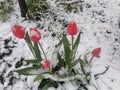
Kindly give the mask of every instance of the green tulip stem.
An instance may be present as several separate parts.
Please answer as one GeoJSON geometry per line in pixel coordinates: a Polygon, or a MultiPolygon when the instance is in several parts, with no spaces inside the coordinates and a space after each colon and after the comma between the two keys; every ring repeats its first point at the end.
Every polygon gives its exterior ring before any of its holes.
{"type": "Polygon", "coordinates": [[[44,55],[46,60],[47,60],[47,57],[45,53],[41,44],[40,45],[40,41],[39,43],[40,47],[44,55]]]}
{"type": "Polygon", "coordinates": [[[74,38],[72,34],[72,52],[73,50],[73,42],[74,38]]]}
{"type": "Polygon", "coordinates": [[[94,56],[92,56],[89,61],[88,65],[90,65],[91,61],[93,60],[94,56]]]}

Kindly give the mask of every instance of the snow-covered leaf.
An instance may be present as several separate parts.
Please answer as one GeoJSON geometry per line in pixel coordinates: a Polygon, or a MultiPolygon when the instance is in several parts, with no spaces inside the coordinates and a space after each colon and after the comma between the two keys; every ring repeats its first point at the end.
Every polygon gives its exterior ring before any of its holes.
{"type": "Polygon", "coordinates": [[[72,68],[79,63],[80,63],[80,59],[78,59],[76,60],[71,63],[70,70],[72,68]]]}
{"type": "Polygon", "coordinates": [[[41,76],[41,74],[39,75],[37,75],[34,80],[34,82],[37,81],[44,79],[44,76],[41,76]]]}
{"type": "Polygon", "coordinates": [[[35,66],[33,67],[28,67],[16,70],[14,71],[16,72],[23,75],[33,75],[35,74],[31,73],[32,70],[36,70],[42,68],[39,66],[35,66]]]}

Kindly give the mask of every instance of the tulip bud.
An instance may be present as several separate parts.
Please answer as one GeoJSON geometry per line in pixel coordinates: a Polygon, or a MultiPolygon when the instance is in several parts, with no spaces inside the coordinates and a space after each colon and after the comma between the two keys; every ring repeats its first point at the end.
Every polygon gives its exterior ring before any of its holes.
{"type": "Polygon", "coordinates": [[[75,22],[73,21],[72,21],[68,24],[67,31],[69,35],[76,35],[77,33],[77,26],[75,22]]]}
{"type": "Polygon", "coordinates": [[[93,50],[92,53],[93,56],[98,57],[101,51],[101,48],[97,48],[93,50]]]}
{"type": "Polygon", "coordinates": [[[12,26],[12,32],[14,36],[21,39],[24,38],[25,34],[25,31],[23,27],[19,25],[15,24],[12,26]]]}
{"type": "Polygon", "coordinates": [[[41,64],[43,68],[49,68],[50,67],[50,63],[49,60],[45,60],[41,61],[41,64]]]}
{"type": "Polygon", "coordinates": [[[37,28],[30,28],[29,37],[30,35],[30,40],[34,42],[39,42],[40,38],[41,40],[41,35],[39,31],[38,32],[37,28]]]}

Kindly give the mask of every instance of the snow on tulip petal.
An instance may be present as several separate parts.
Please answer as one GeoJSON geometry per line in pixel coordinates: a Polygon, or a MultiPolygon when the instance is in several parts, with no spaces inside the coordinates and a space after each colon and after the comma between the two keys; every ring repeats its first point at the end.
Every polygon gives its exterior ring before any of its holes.
{"type": "Polygon", "coordinates": [[[41,40],[41,35],[39,31],[38,32],[37,28],[30,28],[29,37],[30,35],[30,40],[34,42],[39,42],[40,38],[41,40]]]}
{"type": "Polygon", "coordinates": [[[98,57],[101,51],[101,48],[97,48],[93,50],[92,53],[93,56],[98,57]]]}
{"type": "Polygon", "coordinates": [[[68,24],[67,31],[69,35],[76,35],[77,33],[77,27],[76,22],[72,21],[68,24]]]}
{"type": "Polygon", "coordinates": [[[45,60],[41,61],[41,64],[43,68],[49,68],[50,67],[50,63],[49,60],[45,60]]]}
{"type": "Polygon", "coordinates": [[[15,24],[12,26],[12,32],[14,36],[21,39],[24,38],[25,34],[25,31],[23,27],[19,25],[15,24]]]}

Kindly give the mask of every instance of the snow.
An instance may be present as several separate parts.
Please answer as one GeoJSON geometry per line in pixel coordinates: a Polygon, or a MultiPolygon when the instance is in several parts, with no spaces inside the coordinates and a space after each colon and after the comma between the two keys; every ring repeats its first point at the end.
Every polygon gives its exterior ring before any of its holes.
{"type": "Polygon", "coordinates": [[[0,2],[4,2],[4,0],[0,0],[0,2]]]}
{"type": "MultiPolygon", "coordinates": [[[[93,50],[94,48],[101,47],[101,53],[99,58],[94,58],[92,64],[92,73],[96,75],[96,74],[101,73],[107,68],[105,67],[109,67],[108,71],[103,74],[98,76],[99,78],[95,80],[93,79],[95,78],[92,79],[95,86],[96,86],[101,90],[120,90],[120,67],[120,29],[120,0],[85,0],[85,2],[83,5],[83,12],[77,13],[66,13],[63,11],[58,12],[57,10],[55,11],[58,16],[59,19],[64,19],[69,22],[73,20],[77,23],[78,29],[78,30],[83,33],[81,35],[81,39],[79,47],[78,46],[77,56],[83,55],[93,50]],[[91,6],[88,8],[89,4],[91,6]]],[[[35,76],[30,76],[26,77],[26,76],[19,75],[16,73],[12,74],[16,81],[12,81],[13,85],[12,84],[11,86],[9,81],[11,77],[8,77],[9,73],[14,70],[15,70],[15,64],[22,58],[30,59],[33,58],[32,54],[23,39],[18,39],[13,36],[10,29],[12,24],[17,23],[21,25],[27,29],[25,30],[29,30],[30,27],[36,27],[36,24],[39,23],[41,28],[40,30],[42,37],[41,41],[40,41],[43,46],[44,50],[51,62],[54,62],[53,66],[54,64],[55,66],[56,62],[56,58],[52,52],[53,52],[55,48],[54,47],[58,42],[61,36],[60,36],[65,30],[66,32],[66,28],[62,28],[62,27],[61,23],[57,22],[53,22],[52,18],[43,20],[38,22],[32,21],[30,23],[27,21],[22,22],[23,18],[20,15],[18,4],[17,2],[16,5],[15,10],[8,21],[3,23],[1,21],[0,24],[1,28],[0,33],[0,54],[3,53],[9,53],[8,49],[5,49],[4,41],[5,39],[9,39],[11,37],[18,44],[13,44],[13,42],[9,42],[8,45],[10,46],[15,45],[10,56],[5,56],[4,58],[0,59],[0,77],[2,74],[4,81],[0,80],[0,89],[3,90],[37,90],[38,86],[40,82],[33,82],[33,80],[35,76]],[[48,25],[52,26],[50,27],[51,31],[49,31],[47,27],[50,26],[48,25]],[[51,37],[54,32],[56,35],[55,37],[51,37]],[[12,66],[8,66],[9,63],[12,66]],[[51,25],[54,24],[56,25],[51,25]]],[[[75,90],[78,86],[72,82],[67,82],[63,85],[61,85],[56,89],[53,87],[51,87],[47,90],[75,90]]],[[[54,1],[48,0],[53,6],[53,10],[56,7],[54,1]]],[[[88,86],[90,90],[96,90],[94,86],[90,85],[92,86],[88,86]]],[[[48,75],[48,77],[55,79],[57,78],[48,75]]],[[[23,68],[27,65],[24,63],[23,68]]],[[[65,72],[61,72],[59,73],[63,73],[65,72]]]]}

